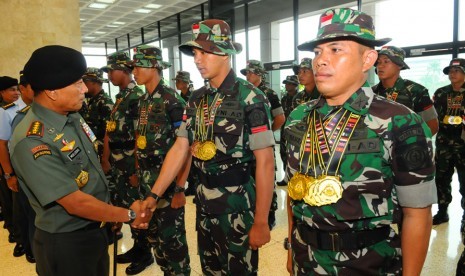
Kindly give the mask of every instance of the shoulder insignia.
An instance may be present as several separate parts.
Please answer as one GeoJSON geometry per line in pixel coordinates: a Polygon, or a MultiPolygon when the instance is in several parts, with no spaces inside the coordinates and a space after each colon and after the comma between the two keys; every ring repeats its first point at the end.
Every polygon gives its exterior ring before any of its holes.
{"type": "Polygon", "coordinates": [[[10,104],[3,105],[2,108],[6,110],[16,105],[14,104],[16,103],[8,103],[10,104]]]}
{"type": "Polygon", "coordinates": [[[47,144],[41,144],[43,145],[39,145],[31,149],[31,151],[33,155],[34,160],[35,160],[40,157],[46,155],[52,155],[52,153],[50,149],[47,144]]]}
{"type": "Polygon", "coordinates": [[[42,137],[43,135],[44,130],[44,126],[42,122],[38,121],[33,121],[35,122],[32,122],[29,128],[27,133],[27,137],[32,136],[42,137]]]}
{"type": "Polygon", "coordinates": [[[16,112],[19,113],[27,113],[28,111],[31,107],[30,105],[27,106],[16,112]]]}

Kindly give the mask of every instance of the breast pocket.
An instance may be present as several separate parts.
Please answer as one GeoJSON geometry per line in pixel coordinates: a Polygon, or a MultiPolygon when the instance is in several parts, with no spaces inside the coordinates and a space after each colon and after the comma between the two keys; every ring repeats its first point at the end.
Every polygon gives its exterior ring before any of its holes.
{"type": "Polygon", "coordinates": [[[213,129],[215,140],[215,145],[219,151],[225,154],[231,154],[233,150],[237,157],[241,157],[236,155],[238,154],[242,154],[243,144],[243,132],[244,124],[242,121],[230,118],[223,117],[217,116],[215,122],[213,129]]]}

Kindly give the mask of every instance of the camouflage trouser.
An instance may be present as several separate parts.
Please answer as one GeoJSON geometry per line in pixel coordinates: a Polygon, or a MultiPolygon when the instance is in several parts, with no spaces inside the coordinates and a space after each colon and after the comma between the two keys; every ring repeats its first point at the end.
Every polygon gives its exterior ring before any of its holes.
{"type": "MultiPolygon", "coordinates": [[[[135,158],[131,156],[127,156],[120,160],[112,163],[112,169],[109,181],[109,186],[111,198],[113,205],[125,208],[129,208],[135,200],[143,199],[150,188],[146,185],[139,183],[138,187],[131,186],[129,182],[129,177],[135,173],[135,158]]],[[[132,237],[136,246],[143,250],[149,250],[150,245],[147,240],[147,235],[145,230],[140,230],[131,228],[132,237]]]]}
{"type": "Polygon", "coordinates": [[[459,140],[437,140],[436,147],[435,163],[436,165],[436,175],[435,179],[437,188],[438,202],[440,204],[448,205],[452,200],[451,187],[452,177],[454,173],[454,167],[457,171],[460,188],[459,189],[462,196],[461,203],[462,208],[465,210],[465,144],[459,137],[459,140]]]}
{"type": "Polygon", "coordinates": [[[400,245],[400,238],[392,229],[390,233],[390,240],[382,241],[366,248],[355,250],[334,251],[328,250],[318,250],[305,243],[300,236],[298,231],[294,228],[292,232],[292,238],[291,242],[293,263],[293,269],[294,275],[402,275],[402,259],[400,245]]]}
{"type": "Polygon", "coordinates": [[[216,215],[212,215],[201,212],[198,213],[198,218],[199,228],[197,232],[198,238],[198,247],[202,269],[204,275],[256,275],[258,268],[258,250],[252,250],[249,246],[249,241],[248,234],[254,221],[254,212],[251,210],[236,213],[216,215]]]}
{"type": "MultiPolygon", "coordinates": [[[[148,240],[154,249],[154,253],[157,263],[164,272],[165,275],[190,275],[190,261],[186,236],[185,223],[184,217],[185,213],[185,207],[175,209],[171,207],[171,201],[173,194],[172,186],[165,193],[163,198],[158,203],[157,208],[153,215],[149,228],[147,231],[148,236],[148,240]]],[[[145,168],[141,172],[141,182],[152,187],[160,172],[161,164],[155,166],[151,168],[145,168]]]]}

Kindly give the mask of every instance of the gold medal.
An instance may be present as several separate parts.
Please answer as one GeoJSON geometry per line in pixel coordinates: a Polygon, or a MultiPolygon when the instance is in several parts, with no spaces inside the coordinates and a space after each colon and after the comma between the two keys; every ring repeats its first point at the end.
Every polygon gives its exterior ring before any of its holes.
{"type": "Polygon", "coordinates": [[[211,141],[205,141],[201,143],[198,150],[198,158],[204,161],[206,161],[211,159],[215,156],[216,152],[216,145],[211,141]]]}
{"type": "Polygon", "coordinates": [[[108,132],[112,132],[116,130],[116,122],[114,121],[107,121],[106,126],[106,131],[108,132]]]}
{"type": "Polygon", "coordinates": [[[304,201],[308,204],[312,206],[320,206],[332,204],[337,202],[342,196],[343,188],[339,177],[335,176],[322,175],[317,178],[315,184],[308,188],[308,194],[304,197],[304,201]]]}
{"type": "Polygon", "coordinates": [[[308,191],[309,186],[310,186],[316,181],[313,177],[305,175],[300,173],[296,173],[289,181],[288,186],[288,193],[290,197],[294,200],[302,200],[307,193],[308,191]]]}
{"type": "Polygon", "coordinates": [[[462,120],[463,119],[459,116],[450,116],[448,122],[449,120],[449,124],[456,125],[461,124],[462,120]]]}
{"type": "Polygon", "coordinates": [[[198,149],[200,145],[200,142],[198,141],[194,141],[191,147],[191,151],[192,155],[193,156],[197,158],[198,158],[198,149]]]}
{"type": "Polygon", "coordinates": [[[79,188],[81,188],[85,186],[88,182],[89,178],[89,173],[85,171],[81,170],[80,174],[75,178],[75,180],[79,188]]]}
{"type": "Polygon", "coordinates": [[[137,147],[140,149],[145,149],[147,145],[147,143],[146,136],[139,136],[137,139],[137,147]]]}

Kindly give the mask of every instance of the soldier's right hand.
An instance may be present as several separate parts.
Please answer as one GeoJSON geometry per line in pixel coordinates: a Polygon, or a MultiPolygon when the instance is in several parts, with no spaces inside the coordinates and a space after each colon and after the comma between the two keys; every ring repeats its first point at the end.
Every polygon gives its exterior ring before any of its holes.
{"type": "Polygon", "coordinates": [[[288,253],[287,262],[286,267],[287,265],[287,270],[291,276],[292,274],[293,276],[293,272],[292,257],[292,250],[290,249],[288,249],[288,253]]]}
{"type": "Polygon", "coordinates": [[[152,212],[148,211],[142,207],[142,201],[137,200],[131,205],[130,209],[134,210],[136,213],[136,218],[132,224],[131,225],[132,228],[141,229],[147,229],[149,225],[150,220],[152,216],[152,212]]]}

